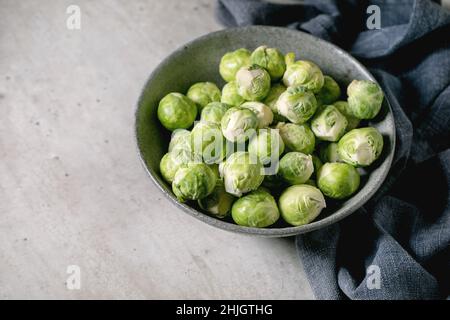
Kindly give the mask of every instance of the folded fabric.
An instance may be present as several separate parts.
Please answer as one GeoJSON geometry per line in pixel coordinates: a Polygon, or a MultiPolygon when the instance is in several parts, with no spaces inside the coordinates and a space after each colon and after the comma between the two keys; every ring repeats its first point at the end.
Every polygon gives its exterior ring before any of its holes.
{"type": "Polygon", "coordinates": [[[336,44],[349,52],[370,69],[383,88],[393,110],[396,126],[397,143],[394,162],[385,183],[370,201],[351,216],[334,225],[296,238],[298,253],[316,298],[321,299],[435,299],[448,298],[450,293],[450,45],[450,12],[430,0],[376,1],[339,1],[309,0],[296,4],[278,4],[255,0],[218,0],[217,17],[225,26],[264,25],[284,26],[304,31],[336,44]],[[366,10],[372,4],[380,9],[381,29],[368,30],[366,23],[369,15],[366,10]]]}

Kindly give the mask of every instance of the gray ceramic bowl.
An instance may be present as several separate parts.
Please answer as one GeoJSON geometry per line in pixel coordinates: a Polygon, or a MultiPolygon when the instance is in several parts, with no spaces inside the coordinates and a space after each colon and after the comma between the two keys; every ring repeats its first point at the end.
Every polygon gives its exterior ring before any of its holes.
{"type": "Polygon", "coordinates": [[[393,158],[395,143],[395,131],[393,115],[389,103],[385,100],[383,108],[379,115],[370,125],[377,127],[384,137],[385,146],[381,157],[371,168],[371,172],[362,178],[362,186],[357,194],[344,202],[331,203],[327,201],[328,206],[315,221],[307,225],[295,227],[280,222],[270,228],[253,228],[236,225],[231,220],[223,221],[207,215],[194,206],[179,203],[171,191],[171,186],[164,181],[159,172],[159,161],[167,151],[170,133],[161,126],[156,115],[159,100],[168,93],[173,91],[185,93],[192,83],[203,81],[212,81],[221,87],[224,83],[219,74],[218,68],[221,57],[227,52],[243,47],[252,50],[262,44],[278,48],[284,53],[292,51],[296,53],[298,59],[312,60],[320,66],[324,73],[330,75],[339,82],[343,91],[353,79],[367,79],[374,80],[373,76],[357,61],[347,53],[334,45],[304,33],[284,28],[253,26],[248,27],[228,29],[203,36],[183,46],[167,57],[151,74],[141,94],[136,111],[136,135],[138,147],[142,161],[148,173],[156,185],[170,201],[183,211],[200,220],[215,227],[230,231],[246,234],[274,237],[291,236],[322,228],[338,221],[352,213],[364,204],[378,189],[387,175],[393,158]]]}

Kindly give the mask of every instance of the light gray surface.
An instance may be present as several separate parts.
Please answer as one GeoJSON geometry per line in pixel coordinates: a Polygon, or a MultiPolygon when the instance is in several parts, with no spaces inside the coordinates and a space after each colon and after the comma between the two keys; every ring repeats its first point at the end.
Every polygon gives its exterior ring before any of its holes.
{"type": "Polygon", "coordinates": [[[296,256],[293,239],[265,239],[242,236],[215,229],[186,215],[169,203],[150,181],[140,163],[135,148],[133,133],[134,107],[141,88],[152,69],[168,54],[180,45],[201,35],[220,29],[213,17],[212,0],[180,1],[64,1],[0,0],[0,111],[0,298],[263,298],[312,298],[312,293],[296,256]],[[81,30],[70,31],[66,27],[66,7],[71,4],[80,5],[82,13],[81,30]],[[67,265],[78,265],[81,269],[81,290],[68,290],[65,286],[67,265]]]}

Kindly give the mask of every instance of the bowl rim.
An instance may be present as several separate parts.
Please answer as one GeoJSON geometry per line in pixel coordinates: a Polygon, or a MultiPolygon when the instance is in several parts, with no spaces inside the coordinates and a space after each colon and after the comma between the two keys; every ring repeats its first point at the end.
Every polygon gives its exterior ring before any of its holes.
{"type": "MultiPolygon", "coordinates": [[[[207,224],[224,230],[242,234],[267,237],[287,237],[314,231],[333,224],[345,218],[363,206],[379,189],[385,180],[393,162],[396,144],[396,133],[395,122],[392,120],[392,129],[394,133],[392,137],[391,151],[383,162],[387,161],[385,168],[381,173],[380,178],[374,183],[372,188],[360,195],[360,198],[354,203],[350,205],[339,209],[325,218],[300,226],[293,226],[278,228],[259,228],[242,226],[207,215],[184,203],[180,203],[171,192],[168,192],[160,183],[157,177],[158,173],[148,167],[145,160],[139,143],[138,132],[139,111],[147,88],[154,77],[175,55],[179,54],[188,47],[198,42],[203,41],[215,37],[220,34],[227,34],[235,32],[256,29],[276,30],[285,32],[300,33],[304,37],[328,47],[348,59],[360,69],[371,81],[378,82],[365,66],[347,52],[334,44],[299,30],[282,27],[254,25],[252,26],[235,27],[220,30],[209,33],[196,38],[180,46],[175,50],[164,58],[149,75],[140,93],[135,109],[134,117],[135,115],[134,131],[135,145],[142,165],[153,182],[157,187],[177,208],[207,224]]],[[[393,119],[394,117],[392,108],[388,99],[385,94],[385,102],[393,119]]]]}

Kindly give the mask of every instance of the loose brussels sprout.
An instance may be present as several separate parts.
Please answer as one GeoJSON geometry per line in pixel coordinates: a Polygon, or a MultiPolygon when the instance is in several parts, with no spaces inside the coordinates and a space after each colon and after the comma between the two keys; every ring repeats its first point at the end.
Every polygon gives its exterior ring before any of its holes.
{"type": "Polygon", "coordinates": [[[174,148],[178,148],[180,147],[185,148],[189,148],[190,140],[189,142],[190,136],[190,131],[189,131],[185,129],[177,129],[172,132],[171,139],[169,145],[168,151],[171,152],[174,148]]]}
{"type": "Polygon", "coordinates": [[[190,136],[191,140],[191,148],[196,155],[200,155],[205,163],[209,164],[214,163],[218,163],[224,158],[226,149],[225,139],[223,137],[222,132],[219,125],[213,123],[207,122],[198,122],[193,128],[190,136]]]}
{"type": "Polygon", "coordinates": [[[291,185],[305,183],[311,176],[314,170],[314,168],[311,155],[306,155],[302,153],[298,152],[289,152],[282,157],[279,163],[279,169],[278,174],[288,183],[293,184],[291,185]]]}
{"type": "Polygon", "coordinates": [[[280,214],[275,200],[270,193],[261,188],[248,194],[237,200],[232,207],[232,218],[237,224],[243,226],[260,228],[269,226],[275,223],[279,218],[280,214]]]}
{"type": "Polygon", "coordinates": [[[383,138],[377,129],[370,127],[354,129],[344,135],[338,143],[338,152],[341,159],[343,161],[354,166],[363,167],[372,164],[381,154],[383,147],[383,138]]]}
{"type": "Polygon", "coordinates": [[[277,130],[269,129],[261,129],[250,141],[248,147],[248,152],[257,156],[260,162],[264,165],[268,164],[272,161],[272,157],[276,157],[276,161],[278,158],[284,151],[285,146],[282,139],[277,130]]]}
{"type": "Polygon", "coordinates": [[[279,130],[279,132],[286,146],[290,151],[294,151],[301,152],[305,154],[310,154],[314,151],[315,145],[315,137],[309,126],[305,124],[299,125],[289,123],[279,122],[275,128],[279,130]]]}
{"type": "Polygon", "coordinates": [[[160,162],[160,170],[161,174],[166,181],[170,183],[172,183],[174,179],[175,175],[177,171],[184,162],[182,158],[178,158],[175,153],[171,153],[169,152],[163,156],[160,162]]]}
{"type": "Polygon", "coordinates": [[[340,160],[338,152],[338,144],[336,143],[329,143],[327,144],[323,144],[320,146],[319,153],[320,159],[324,162],[339,162],[340,160]]]}
{"type": "Polygon", "coordinates": [[[302,124],[306,122],[313,116],[317,109],[317,102],[315,97],[313,93],[306,90],[304,86],[289,87],[284,93],[282,93],[276,103],[276,107],[279,113],[293,123],[298,124],[302,124]]]}
{"type": "Polygon", "coordinates": [[[327,105],[331,104],[337,100],[340,96],[341,92],[340,88],[338,84],[332,77],[325,75],[324,78],[324,82],[323,86],[319,92],[317,93],[316,98],[319,104],[323,105],[327,105]]]}
{"type": "Polygon", "coordinates": [[[244,108],[248,109],[254,112],[257,117],[258,121],[258,128],[265,128],[269,126],[272,122],[273,120],[273,114],[270,108],[264,104],[260,102],[246,102],[241,105],[242,108],[244,108]]]}
{"type": "Polygon", "coordinates": [[[285,55],[285,62],[286,66],[287,66],[291,64],[295,63],[295,59],[296,57],[294,52],[290,52],[285,55]]]}
{"type": "Polygon", "coordinates": [[[246,100],[251,101],[260,101],[266,97],[270,89],[270,85],[271,81],[270,76],[266,70],[256,65],[253,65],[249,67],[244,67],[240,69],[236,74],[236,81],[238,93],[241,96],[246,100]]]}
{"type": "Polygon", "coordinates": [[[226,139],[232,142],[237,142],[241,143],[246,141],[255,131],[258,125],[258,121],[257,117],[254,112],[248,109],[239,107],[233,107],[228,109],[222,119],[221,122],[222,133],[226,139]]]}
{"type": "Polygon", "coordinates": [[[343,199],[348,197],[354,193],[358,189],[360,182],[360,177],[356,169],[351,165],[344,163],[325,163],[320,170],[318,174],[318,188],[327,196],[334,199],[343,199]]]}
{"type": "Polygon", "coordinates": [[[232,106],[239,106],[246,101],[245,100],[244,98],[243,98],[238,94],[236,82],[232,81],[226,84],[225,84],[222,90],[222,93],[221,102],[232,106]]]}
{"type": "Polygon", "coordinates": [[[286,91],[287,88],[283,85],[278,83],[273,85],[270,89],[268,94],[264,100],[263,99],[263,103],[269,107],[272,110],[274,118],[273,121],[275,123],[281,122],[285,122],[287,119],[278,113],[277,109],[276,108],[276,103],[279,97],[282,93],[286,91]]]}
{"type": "Polygon", "coordinates": [[[297,226],[303,225],[309,223],[315,219],[326,206],[326,203],[323,195],[320,190],[315,187],[304,184],[302,185],[295,185],[288,188],[282,193],[279,199],[279,208],[282,216],[285,221],[292,225],[297,226]]]}
{"type": "Polygon", "coordinates": [[[317,65],[312,62],[300,60],[293,63],[288,64],[285,72],[283,78],[283,82],[287,87],[294,86],[303,86],[314,93],[318,93],[324,85],[324,77],[320,69],[317,65]]]}
{"type": "Polygon", "coordinates": [[[328,105],[319,111],[314,117],[311,122],[311,128],[314,133],[316,137],[322,140],[334,142],[339,140],[345,132],[348,123],[346,118],[332,105],[328,105]]]}
{"type": "Polygon", "coordinates": [[[184,129],[191,127],[197,115],[197,108],[195,103],[190,99],[182,94],[178,93],[168,93],[160,102],[158,107],[157,114],[158,118],[163,126],[167,129],[172,131],[179,128],[184,129]]]}
{"type": "Polygon", "coordinates": [[[367,80],[353,80],[348,87],[347,90],[349,108],[354,116],[360,119],[373,119],[379,112],[381,108],[384,96],[383,92],[379,85],[374,82],[367,80]]]}
{"type": "Polygon", "coordinates": [[[210,214],[218,218],[225,218],[229,213],[231,209],[233,203],[235,199],[235,197],[225,191],[225,188],[222,181],[218,180],[216,185],[212,193],[206,197],[198,200],[198,203],[201,208],[206,211],[210,214]]]}
{"type": "Polygon", "coordinates": [[[353,116],[347,102],[345,101],[337,101],[332,104],[341,112],[341,114],[345,116],[348,122],[346,130],[347,132],[353,129],[357,128],[361,120],[353,116]]]}
{"type": "Polygon", "coordinates": [[[320,169],[323,165],[323,164],[319,157],[315,155],[312,155],[312,160],[313,162],[314,172],[317,179],[317,175],[320,169]]]}
{"type": "Polygon", "coordinates": [[[235,76],[238,70],[242,67],[249,66],[250,64],[250,57],[251,53],[246,49],[242,48],[235,51],[226,53],[222,58],[220,62],[219,70],[220,74],[225,81],[229,82],[235,80],[235,76]]]}
{"type": "Polygon", "coordinates": [[[251,63],[259,66],[265,69],[269,74],[272,80],[275,81],[282,77],[286,69],[286,65],[284,60],[284,56],[282,54],[278,49],[274,48],[269,48],[266,46],[260,46],[252,53],[250,59],[251,59],[251,63]]]}
{"type": "Polygon", "coordinates": [[[264,178],[262,174],[263,169],[263,165],[258,161],[256,157],[252,158],[248,152],[237,151],[239,152],[234,153],[224,162],[219,165],[219,170],[224,181],[225,189],[229,193],[239,197],[243,194],[257,189],[261,184],[264,178]]]}
{"type": "Polygon", "coordinates": [[[216,102],[211,102],[202,109],[200,119],[203,122],[208,122],[213,123],[219,125],[221,124],[221,120],[226,111],[230,108],[230,106],[224,103],[216,102]]]}
{"type": "Polygon", "coordinates": [[[184,202],[188,200],[196,200],[204,198],[213,192],[217,180],[216,176],[210,167],[203,163],[189,163],[182,166],[176,172],[172,185],[172,190],[180,202],[184,202]]]}
{"type": "Polygon", "coordinates": [[[211,82],[200,82],[196,83],[190,87],[187,93],[187,97],[196,103],[199,110],[200,111],[208,104],[212,102],[220,102],[221,98],[221,92],[219,88],[215,84],[211,82]]]}

